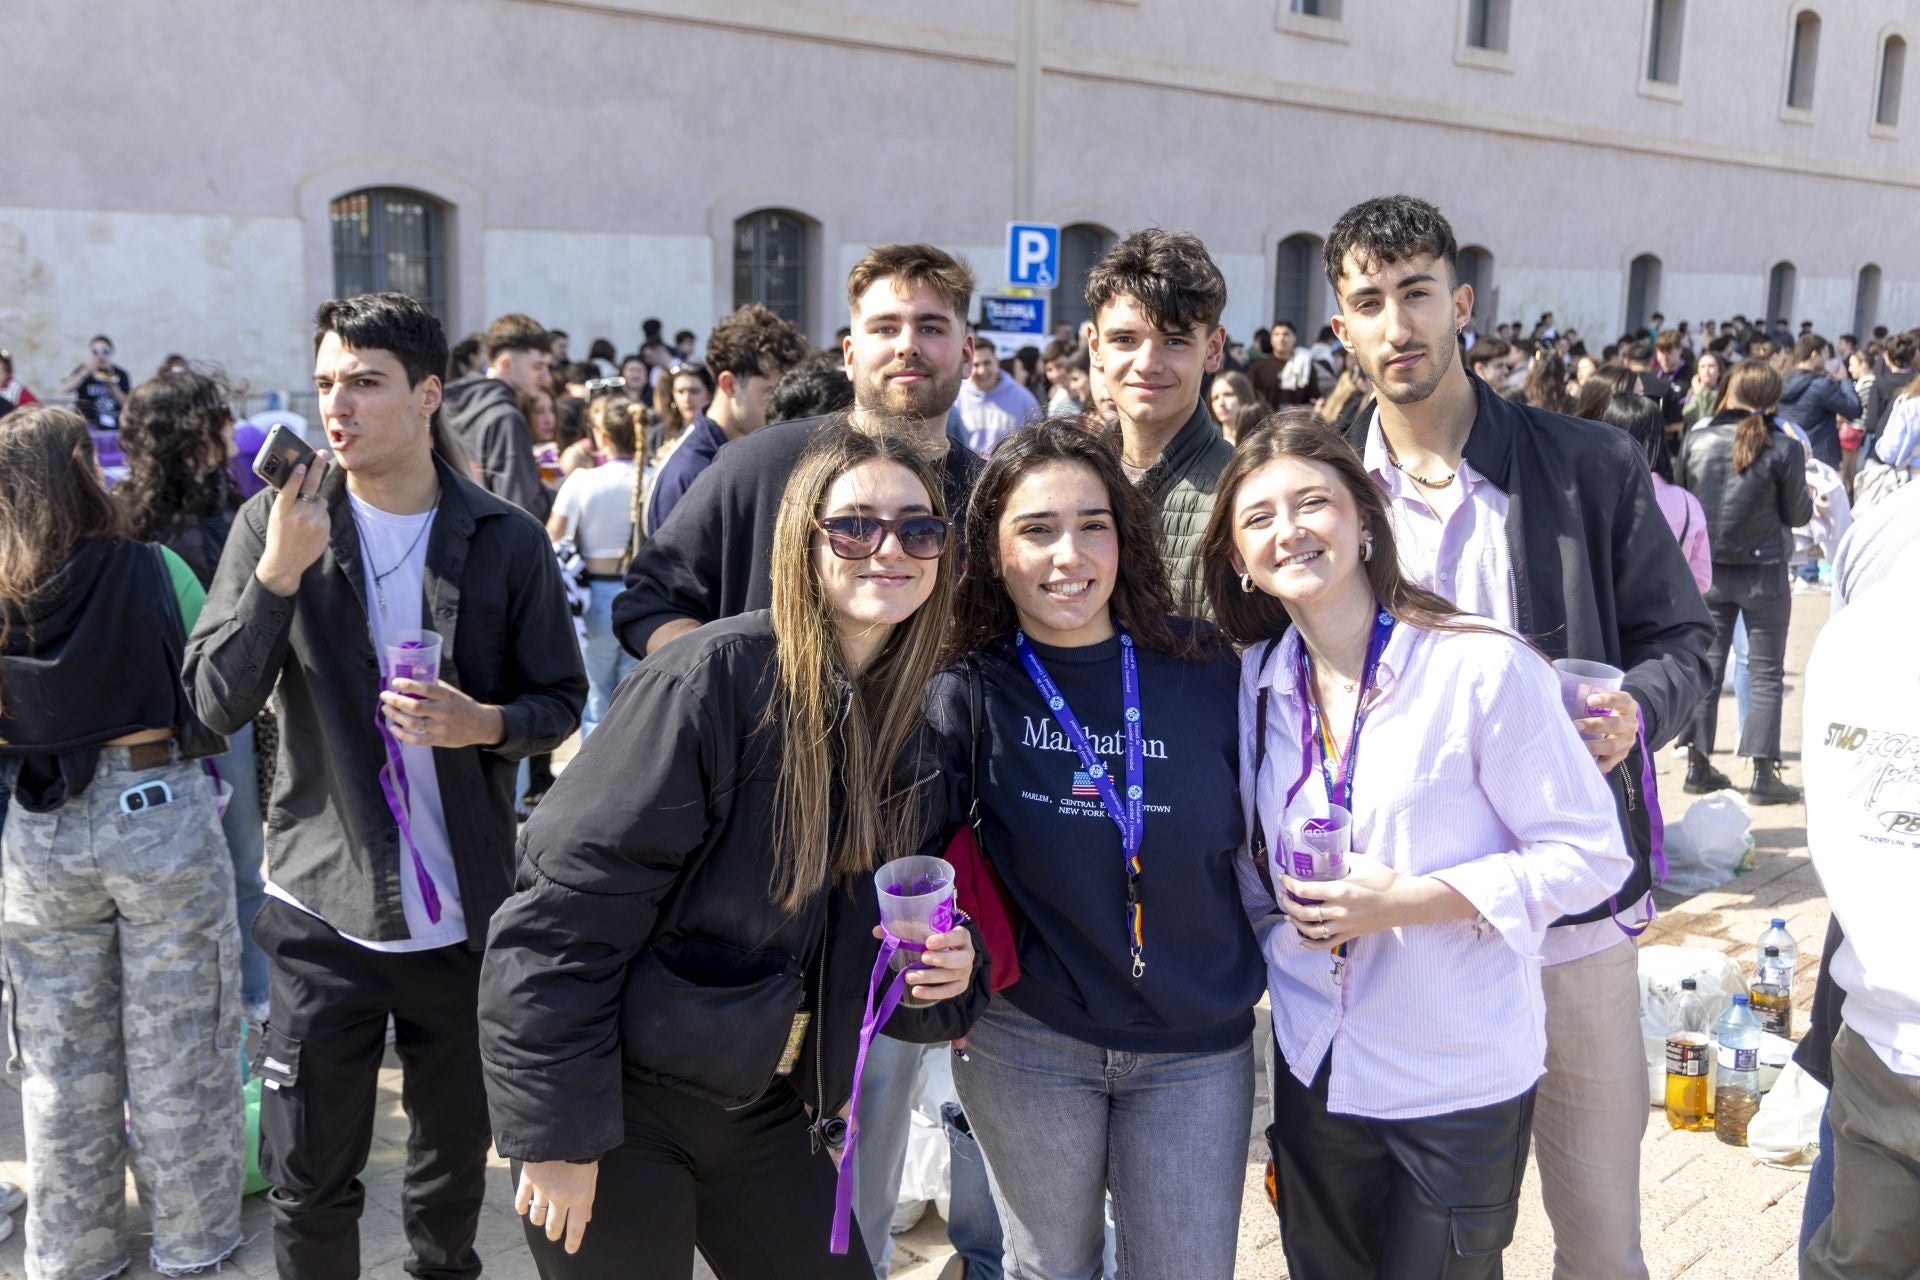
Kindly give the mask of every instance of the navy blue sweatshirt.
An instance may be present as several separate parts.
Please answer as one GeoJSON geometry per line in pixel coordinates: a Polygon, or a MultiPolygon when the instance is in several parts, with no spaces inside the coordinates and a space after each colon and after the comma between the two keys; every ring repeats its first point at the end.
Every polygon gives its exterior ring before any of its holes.
{"type": "MultiPolygon", "coordinates": [[[[1010,638],[978,653],[985,710],[978,785],[985,850],[1018,909],[1021,980],[998,996],[1059,1032],[1108,1050],[1137,1052],[1211,1051],[1242,1044],[1253,1031],[1252,1007],[1264,990],[1264,966],[1236,889],[1232,861],[1240,852],[1245,832],[1237,788],[1239,661],[1229,652],[1195,663],[1140,651],[1145,829],[1141,850],[1145,971],[1134,980],[1126,927],[1126,881],[1119,830],[1090,784],[1070,743],[1020,663],[1010,638]]],[[[1118,638],[1080,648],[1033,647],[1118,784],[1126,778],[1118,638]]],[[[935,679],[930,713],[949,777],[948,814],[956,825],[966,813],[971,752],[967,677],[958,668],[935,679]]]]}

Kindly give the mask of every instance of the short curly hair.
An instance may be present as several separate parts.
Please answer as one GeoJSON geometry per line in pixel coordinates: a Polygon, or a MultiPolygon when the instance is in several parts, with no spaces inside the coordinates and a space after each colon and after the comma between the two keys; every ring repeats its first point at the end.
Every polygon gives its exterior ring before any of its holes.
{"type": "Polygon", "coordinates": [[[738,380],[765,374],[776,379],[806,358],[812,349],[800,328],[762,305],[754,303],[743,306],[717,323],[708,338],[705,360],[706,368],[716,381],[721,372],[732,372],[738,380]]]}
{"type": "Polygon", "coordinates": [[[1218,324],[1227,301],[1227,287],[1223,276],[1200,239],[1189,233],[1156,228],[1135,231],[1116,244],[1089,273],[1085,296],[1090,315],[1097,321],[1102,310],[1120,297],[1132,297],[1155,326],[1165,331],[1189,331],[1197,325],[1210,329],[1218,324]]]}

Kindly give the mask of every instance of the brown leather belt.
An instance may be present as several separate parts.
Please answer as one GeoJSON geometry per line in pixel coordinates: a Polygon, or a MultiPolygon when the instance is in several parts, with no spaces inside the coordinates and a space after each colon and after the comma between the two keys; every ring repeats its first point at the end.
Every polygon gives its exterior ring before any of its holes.
{"type": "Polygon", "coordinates": [[[127,747],[129,768],[136,770],[156,769],[173,763],[176,743],[172,738],[154,742],[135,744],[127,747]]]}

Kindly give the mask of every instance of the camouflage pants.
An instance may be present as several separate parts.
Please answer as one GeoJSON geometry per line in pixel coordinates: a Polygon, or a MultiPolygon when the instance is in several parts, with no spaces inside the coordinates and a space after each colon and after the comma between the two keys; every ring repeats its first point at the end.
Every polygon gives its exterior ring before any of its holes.
{"type": "Polygon", "coordinates": [[[132,771],[124,748],[107,748],[89,789],[52,813],[33,813],[11,804],[0,845],[0,947],[11,1004],[8,1070],[22,1071],[29,1200],[24,1224],[28,1280],[97,1280],[127,1266],[125,1166],[130,1154],[140,1201],[151,1216],[153,1269],[173,1275],[212,1265],[238,1246],[244,1157],[238,1040],[239,953],[232,872],[207,776],[190,763],[132,771]],[[119,798],[129,787],[166,782],[174,800],[133,814],[122,812],[119,798]]]}

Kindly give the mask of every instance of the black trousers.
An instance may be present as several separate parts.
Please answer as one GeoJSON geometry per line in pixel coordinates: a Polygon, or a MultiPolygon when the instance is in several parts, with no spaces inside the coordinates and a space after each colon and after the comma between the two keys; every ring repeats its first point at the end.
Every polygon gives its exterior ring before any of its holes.
{"type": "Polygon", "coordinates": [[[1785,562],[1769,564],[1713,564],[1714,578],[1705,598],[1716,627],[1709,651],[1710,687],[1696,709],[1690,744],[1705,754],[1714,750],[1720,697],[1730,653],[1736,619],[1744,618],[1748,638],[1749,708],[1741,732],[1738,752],[1742,757],[1780,758],[1785,653],[1791,609],[1790,569],[1785,562]]]}
{"type": "Polygon", "coordinates": [[[1502,1273],[1502,1252],[1512,1239],[1530,1140],[1534,1090],[1493,1106],[1410,1120],[1382,1121],[1328,1112],[1329,1054],[1310,1088],[1301,1086],[1276,1051],[1274,1122],[1268,1133],[1276,1168],[1277,1204],[1289,1273],[1301,1280],[1496,1280],[1502,1273]]]}
{"type": "Polygon", "coordinates": [[[856,1224],[851,1225],[851,1244],[845,1256],[828,1251],[837,1170],[826,1150],[812,1151],[801,1099],[785,1080],[777,1080],[758,1102],[730,1111],[662,1087],[628,1082],[625,1099],[625,1143],[601,1159],[591,1217],[578,1254],[569,1255],[539,1227],[525,1226],[530,1249],[542,1280],[687,1280],[696,1244],[720,1280],[872,1280],[873,1270],[856,1224]]]}
{"type": "Polygon", "coordinates": [[[344,939],[323,921],[270,897],[255,918],[252,933],[269,960],[272,1018],[253,1061],[263,1083],[260,1123],[262,1172],[269,1181],[277,1272],[290,1280],[345,1280],[361,1273],[358,1227],[366,1192],[359,1178],[370,1152],[387,1020],[391,1013],[403,1074],[402,1101],[411,1125],[400,1210],[411,1255],[404,1269],[423,1280],[476,1277],[482,1269],[474,1245],[483,1198],[490,1133],[477,1042],[477,984],[481,956],[459,945],[412,953],[375,952],[344,939]]]}

